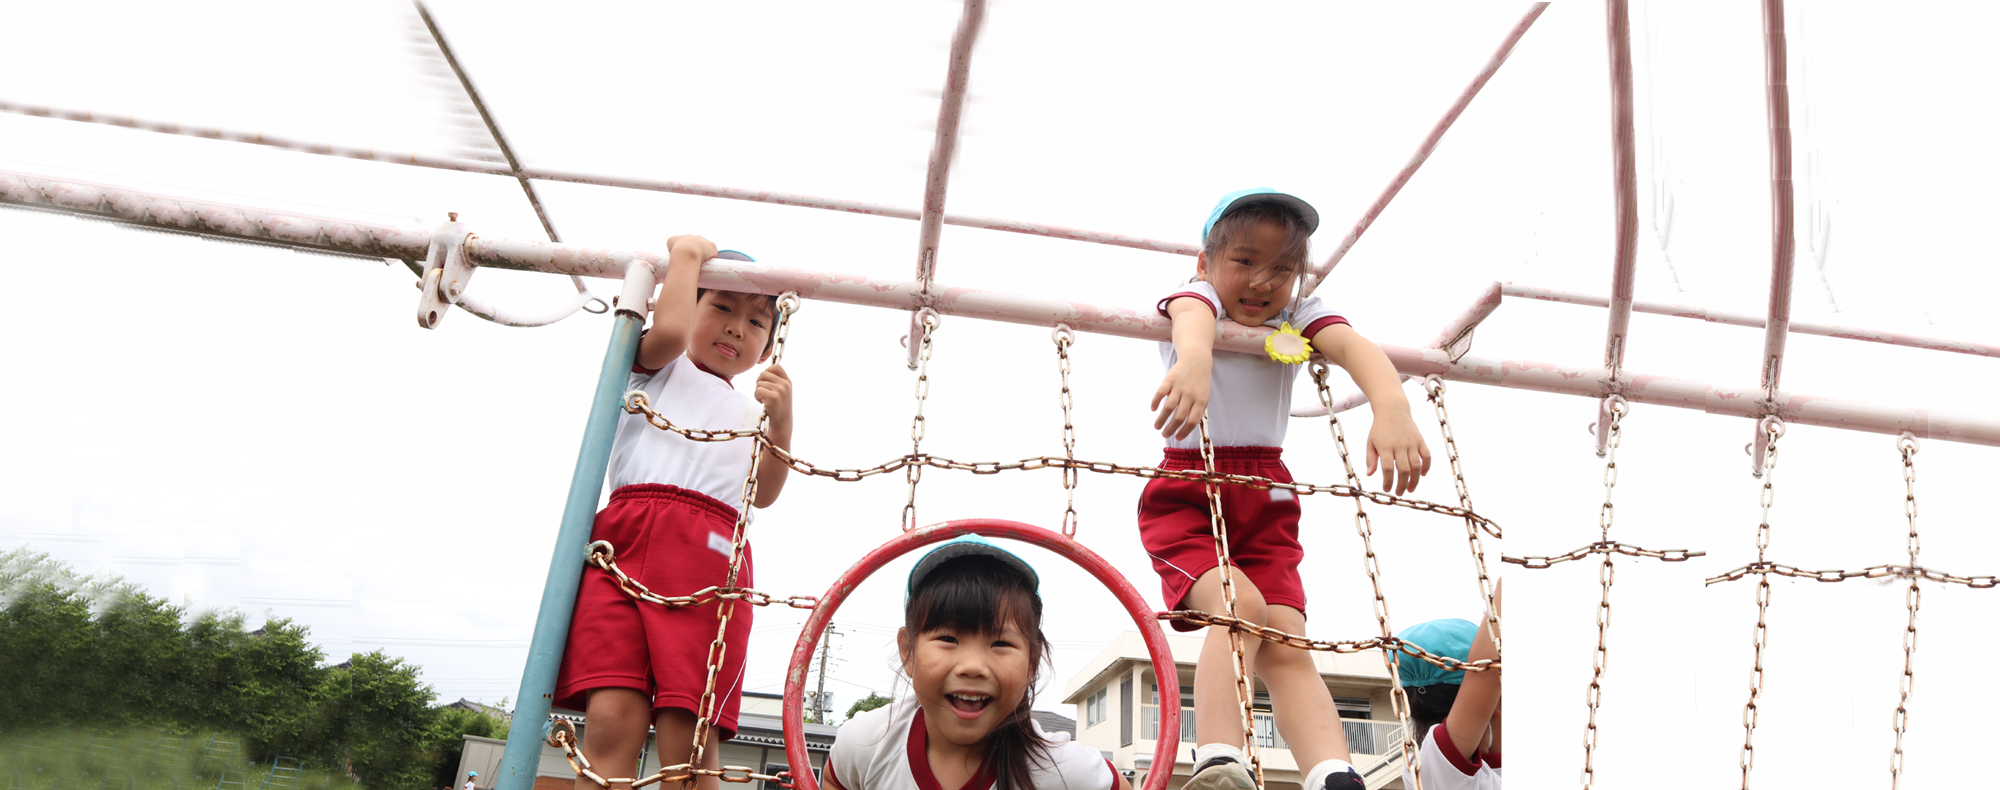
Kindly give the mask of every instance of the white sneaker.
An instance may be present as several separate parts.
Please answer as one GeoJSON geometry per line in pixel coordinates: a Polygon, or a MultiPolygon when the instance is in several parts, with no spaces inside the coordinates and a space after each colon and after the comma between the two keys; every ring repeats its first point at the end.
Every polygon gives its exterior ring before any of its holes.
{"type": "Polygon", "coordinates": [[[1212,758],[1198,767],[1194,774],[1182,790],[1254,790],[1255,786],[1250,771],[1241,761],[1224,756],[1212,758]]]}

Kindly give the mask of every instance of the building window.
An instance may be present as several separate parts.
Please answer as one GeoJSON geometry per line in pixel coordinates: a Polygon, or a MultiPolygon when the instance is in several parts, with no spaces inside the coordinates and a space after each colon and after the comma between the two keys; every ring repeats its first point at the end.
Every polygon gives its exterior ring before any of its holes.
{"type": "MultiPolygon", "coordinates": [[[[1142,727],[1142,737],[1152,740],[1158,740],[1160,713],[1159,690],[1156,683],[1148,682],[1142,727]]],[[[1179,739],[1182,743],[1192,745],[1195,741],[1195,730],[1192,683],[1181,686],[1181,714],[1179,739]]]]}
{"type": "Polygon", "coordinates": [[[1107,708],[1109,687],[1105,686],[1086,699],[1086,728],[1102,722],[1109,716],[1107,708]]]}
{"type": "Polygon", "coordinates": [[[1133,744],[1135,710],[1133,705],[1134,699],[1133,678],[1129,675],[1120,682],[1120,746],[1129,746],[1133,744]]]}

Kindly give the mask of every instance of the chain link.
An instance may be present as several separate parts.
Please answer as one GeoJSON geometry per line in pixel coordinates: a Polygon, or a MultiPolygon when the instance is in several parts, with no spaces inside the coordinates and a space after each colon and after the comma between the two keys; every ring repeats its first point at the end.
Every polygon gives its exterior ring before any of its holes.
{"type": "MultiPolygon", "coordinates": [[[[1905,600],[1908,616],[1907,626],[1903,636],[1905,663],[1899,682],[1899,702],[1893,717],[1895,744],[1891,760],[1892,790],[1899,788],[1904,759],[1903,741],[1908,721],[1908,704],[1914,681],[1913,669],[1917,635],[1917,619],[1921,596],[1917,577],[1912,576],[1905,600]]],[[[1913,457],[1918,449],[1914,436],[1906,432],[1897,441],[1906,487],[1905,511],[1908,528],[1907,546],[1910,567],[1917,567],[1920,544],[1916,521],[1918,510],[1914,486],[1916,478],[1913,457]]]]}
{"type": "MultiPolygon", "coordinates": [[[[1459,452],[1443,398],[1445,385],[1441,377],[1434,374],[1424,378],[1423,385],[1428,399],[1433,404],[1447,452],[1461,506],[1470,512],[1473,508],[1459,452]]],[[[1486,606],[1486,623],[1497,654],[1501,651],[1501,625],[1494,599],[1492,585],[1477,524],[1468,519],[1466,523],[1469,546],[1475,563],[1481,597],[1486,606]]]]}
{"type": "Polygon", "coordinates": [[[723,766],[717,769],[694,768],[694,762],[663,766],[654,774],[643,779],[605,778],[595,772],[580,750],[574,724],[566,719],[557,719],[545,740],[550,746],[563,749],[566,758],[575,773],[608,790],[613,783],[627,784],[634,790],[656,783],[676,782],[690,784],[699,777],[710,776],[727,783],[772,782],[788,789],[793,788],[791,772],[787,771],[770,774],[758,773],[756,769],[740,766],[723,766]]]}
{"type": "Polygon", "coordinates": [[[1963,584],[1974,589],[1992,589],[2000,586],[2000,576],[1992,575],[1964,577],[1920,567],[1897,565],[1882,565],[1854,571],[1833,569],[1825,570],[1804,570],[1791,566],[1773,562],[1759,562],[1749,564],[1706,580],[1707,584],[1738,580],[1750,575],[1774,575],[1811,579],[1822,582],[1832,583],[1855,579],[1903,578],[1915,580],[1920,579],[1943,583],[1963,584]]]}
{"type": "Polygon", "coordinates": [[[611,574],[623,593],[636,600],[674,608],[704,606],[717,600],[734,599],[758,606],[781,604],[797,609],[814,609],[818,603],[818,598],[811,596],[793,596],[781,598],[754,589],[737,587],[711,586],[683,596],[663,596],[653,592],[643,584],[630,578],[615,563],[615,548],[609,541],[596,541],[589,545],[590,554],[587,563],[611,574]]]}
{"type": "MultiPolygon", "coordinates": [[[[926,307],[918,311],[917,318],[921,328],[918,356],[919,364],[915,388],[916,410],[911,423],[912,451],[905,459],[921,457],[921,442],[925,435],[926,424],[923,412],[929,389],[927,366],[933,351],[932,333],[941,321],[940,315],[930,308],[926,307]]],[[[905,472],[908,489],[908,497],[902,514],[901,527],[906,533],[917,527],[915,499],[918,484],[922,475],[923,464],[905,463],[902,467],[905,472]]]]}
{"type": "MultiPolygon", "coordinates": [[[[1386,649],[1381,655],[1391,678],[1390,691],[1393,711],[1402,725],[1402,755],[1405,767],[1410,771],[1417,790],[1423,790],[1422,771],[1413,736],[1408,699],[1401,683],[1398,662],[1386,649]]],[[[1355,525],[1363,543],[1364,561],[1373,592],[1373,606],[1383,640],[1394,639],[1386,599],[1381,589],[1379,560],[1372,546],[1372,524],[1365,509],[1362,495],[1354,498],[1356,510],[1355,525]]],[[[1327,383],[1328,367],[1324,361],[1316,359],[1309,365],[1321,405],[1326,407],[1330,431],[1342,463],[1348,485],[1359,491],[1363,487],[1356,473],[1327,383]]],[[[1470,508],[1460,508],[1468,513],[1470,508]]]]}
{"type": "Polygon", "coordinates": [[[1227,627],[1269,642],[1299,649],[1342,654],[1351,654],[1374,650],[1404,653],[1447,671],[1484,671],[1489,668],[1499,668],[1502,664],[1496,658],[1470,662],[1431,653],[1416,644],[1395,637],[1342,641],[1315,640],[1271,627],[1224,615],[1217,615],[1195,610],[1176,610],[1156,614],[1161,621],[1177,621],[1199,626],[1214,626],[1227,627]]]}
{"type": "Polygon", "coordinates": [[[1600,604],[1596,611],[1597,641],[1593,656],[1593,673],[1586,692],[1588,714],[1584,742],[1585,756],[1580,782],[1586,790],[1595,785],[1594,757],[1598,742],[1598,727],[1596,719],[1601,703],[1603,677],[1608,667],[1608,650],[1607,637],[1612,615],[1610,595],[1615,578],[1614,558],[1618,544],[1610,540],[1609,535],[1615,516],[1613,497],[1618,478],[1616,460],[1617,451],[1622,441],[1622,418],[1627,412],[1627,404],[1622,397],[1615,394],[1605,400],[1603,407],[1609,416],[1606,439],[1606,462],[1603,480],[1605,495],[1600,510],[1601,540],[1596,545],[1607,545],[1613,550],[1601,551],[1604,557],[1599,570],[1601,590],[1600,604]]]}
{"type": "Polygon", "coordinates": [[[1583,559],[1594,554],[1620,554],[1628,556],[1657,559],[1667,562],[1682,562],[1695,557],[1706,556],[1706,551],[1681,549],[1651,550],[1615,541],[1602,541],[1592,543],[1562,555],[1518,557],[1502,556],[1503,562],[1521,565],[1526,569],[1544,569],[1563,562],[1583,559]]]}
{"type": "MultiPolygon", "coordinates": [[[[1243,632],[1236,627],[1244,622],[1237,617],[1236,597],[1233,581],[1237,571],[1230,558],[1226,521],[1218,482],[1210,480],[1204,485],[1211,519],[1211,529],[1225,603],[1225,615],[1231,624],[1228,634],[1233,660],[1235,686],[1240,703],[1239,716],[1245,751],[1256,788],[1263,788],[1265,784],[1254,726],[1253,694],[1249,684],[1249,672],[1242,639],[1243,632]]],[[[1205,472],[1215,475],[1216,467],[1207,414],[1203,412],[1199,426],[1201,450],[1205,472]]]]}
{"type": "Polygon", "coordinates": [[[1074,332],[1065,324],[1058,324],[1051,334],[1057,351],[1061,381],[1060,401],[1063,412],[1063,428],[1062,437],[1067,464],[1062,468],[1063,482],[1068,501],[1061,527],[1062,534],[1066,537],[1074,537],[1078,521],[1074,498],[1079,475],[1075,463],[1075,432],[1072,416],[1073,399],[1069,381],[1071,365],[1068,349],[1075,341],[1074,332]]]}
{"type": "MultiPolygon", "coordinates": [[[[1132,476],[1144,479],[1166,479],[1245,486],[1261,490],[1287,490],[1301,496],[1317,494],[1365,499],[1372,503],[1467,519],[1491,537],[1502,538],[1503,532],[1499,524],[1467,508],[1396,496],[1386,492],[1370,491],[1358,485],[1333,484],[1287,483],[1260,476],[1208,472],[1204,470],[1171,470],[1153,466],[1131,465],[1054,456],[1038,456],[1010,462],[990,461],[964,462],[924,453],[911,453],[869,468],[824,468],[799,458],[784,449],[766,443],[766,452],[801,474],[850,482],[920,466],[984,474],[1052,468],[1132,476]]],[[[762,435],[757,431],[708,431],[678,427],[651,409],[643,392],[627,393],[627,412],[647,415],[651,424],[695,441],[725,441],[762,435]]]]}
{"type": "MultiPolygon", "coordinates": [[[[1758,619],[1753,633],[1754,657],[1749,696],[1743,717],[1745,736],[1740,758],[1741,790],[1748,790],[1749,775],[1754,766],[1754,730],[1758,720],[1757,701],[1761,694],[1764,677],[1763,659],[1768,637],[1767,616],[1770,599],[1769,574],[1760,574],[1757,593],[1758,619]]],[[[1770,532],[1770,510],[1774,500],[1773,482],[1778,454],[1778,440],[1784,433],[1784,422],[1773,416],[1766,416],[1761,423],[1766,442],[1760,498],[1762,516],[1757,532],[1758,564],[1765,564],[1770,532]]]]}
{"type": "MultiPolygon", "coordinates": [[[[718,628],[708,651],[704,689],[698,703],[689,766],[702,764],[709,727],[719,714],[716,684],[726,652],[726,635],[738,598],[718,595],[718,628]]],[[[751,461],[743,486],[742,499],[733,530],[729,563],[724,588],[736,588],[746,548],[746,533],[752,508],[756,501],[761,461],[767,450],[778,449],[768,438],[769,412],[760,413],[754,439],[751,461]]],[[[778,299],[778,315],[774,330],[772,365],[781,363],[785,349],[784,340],[789,335],[789,323],[800,302],[796,295],[789,292],[778,299]]],[[[692,786],[695,776],[691,774],[682,780],[685,786],[692,786]]]]}

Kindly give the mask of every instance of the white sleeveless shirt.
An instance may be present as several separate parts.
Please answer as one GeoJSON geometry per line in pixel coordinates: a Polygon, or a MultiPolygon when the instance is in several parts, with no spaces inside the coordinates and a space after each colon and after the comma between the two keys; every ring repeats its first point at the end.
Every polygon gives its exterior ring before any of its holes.
{"type": "MultiPolygon", "coordinates": [[[[626,414],[621,407],[610,459],[609,476],[612,488],[644,483],[665,484],[699,492],[739,510],[755,444],[749,437],[721,442],[697,442],[651,425],[643,414],[626,414]]],[[[627,388],[645,391],[651,407],[677,427],[716,430],[755,429],[763,408],[752,396],[735,390],[729,381],[705,370],[683,354],[656,372],[648,372],[635,362],[627,388]]]]}

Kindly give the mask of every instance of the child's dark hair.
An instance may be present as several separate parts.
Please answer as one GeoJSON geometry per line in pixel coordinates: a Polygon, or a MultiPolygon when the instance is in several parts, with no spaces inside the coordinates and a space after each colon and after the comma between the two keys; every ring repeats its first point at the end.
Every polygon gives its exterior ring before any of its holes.
{"type": "Polygon", "coordinates": [[[994,788],[1032,790],[1028,782],[1033,764],[1052,764],[1049,754],[1050,743],[1037,732],[1030,714],[1044,663],[1049,661],[1046,638],[1040,627],[1043,611],[1042,600],[1020,572],[995,557],[971,554],[947,561],[926,575],[907,602],[905,627],[913,645],[918,635],[941,628],[965,632],[997,633],[1011,623],[1025,637],[1031,672],[1021,703],[987,736],[987,761],[997,769],[994,788]]]}
{"type": "Polygon", "coordinates": [[[1304,218],[1292,209],[1280,204],[1267,202],[1254,202],[1229,212],[1216,221],[1203,243],[1203,250],[1211,261],[1218,260],[1225,250],[1226,245],[1244,229],[1261,221],[1270,221],[1278,224],[1284,233],[1285,241],[1275,259],[1292,264],[1301,281],[1308,268],[1309,245],[1311,232],[1306,226],[1304,218]]]}
{"type": "Polygon", "coordinates": [[[1419,729],[1415,742],[1421,745],[1434,727],[1444,722],[1451,711],[1460,688],[1458,684],[1439,683],[1425,686],[1403,687],[1409,708],[1412,725],[1419,729]]]}
{"type": "MultiPolygon", "coordinates": [[[[761,296],[771,313],[773,322],[777,321],[778,311],[778,296],[765,294],[761,296]]],[[[769,353],[772,349],[776,334],[775,324],[767,331],[766,345],[760,355],[769,353]]],[[[696,288],[696,301],[699,302],[703,295],[714,289],[696,288]]]]}

